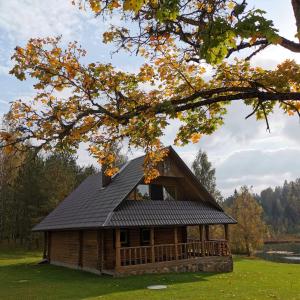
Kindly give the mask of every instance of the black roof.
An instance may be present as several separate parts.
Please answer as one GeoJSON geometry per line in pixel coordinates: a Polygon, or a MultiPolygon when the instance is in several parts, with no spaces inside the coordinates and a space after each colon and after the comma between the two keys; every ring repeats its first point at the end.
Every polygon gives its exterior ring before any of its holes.
{"type": "MultiPolygon", "coordinates": [[[[36,231],[91,228],[107,227],[155,225],[200,224],[237,223],[227,215],[226,215],[220,207],[202,185],[198,181],[196,182],[203,191],[207,199],[198,202],[186,201],[138,201],[127,201],[125,200],[128,195],[143,178],[143,166],[144,156],[143,156],[130,161],[121,168],[118,174],[114,176],[111,183],[103,189],[102,184],[101,173],[90,176],[85,180],[43,220],[32,229],[36,231]]],[[[176,159],[180,160],[181,167],[187,168],[190,173],[192,173],[171,147],[169,152],[176,155],[176,159]]]]}
{"type": "Polygon", "coordinates": [[[218,224],[227,224],[236,223],[236,221],[222,211],[218,210],[210,204],[204,202],[188,201],[153,201],[125,200],[120,205],[111,215],[110,219],[108,219],[105,225],[114,227],[123,226],[129,227],[132,226],[157,226],[180,225],[218,224]]]}

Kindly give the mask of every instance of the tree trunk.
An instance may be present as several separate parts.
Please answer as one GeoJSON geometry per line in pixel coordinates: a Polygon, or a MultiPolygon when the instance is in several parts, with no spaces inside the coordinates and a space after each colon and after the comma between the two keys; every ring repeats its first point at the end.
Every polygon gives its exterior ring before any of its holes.
{"type": "Polygon", "coordinates": [[[245,246],[247,247],[247,256],[250,257],[251,255],[251,251],[249,245],[245,246]]]}
{"type": "Polygon", "coordinates": [[[245,243],[247,256],[250,257],[251,255],[251,249],[250,244],[246,238],[245,243]]]}
{"type": "Polygon", "coordinates": [[[300,40],[300,0],[292,0],[292,4],[293,8],[296,21],[297,31],[297,35],[299,42],[300,40]]]}

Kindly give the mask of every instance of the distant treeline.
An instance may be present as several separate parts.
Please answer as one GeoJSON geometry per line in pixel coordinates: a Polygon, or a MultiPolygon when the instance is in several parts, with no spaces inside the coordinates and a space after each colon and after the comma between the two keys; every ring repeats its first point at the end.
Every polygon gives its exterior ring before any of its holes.
{"type": "Polygon", "coordinates": [[[31,228],[56,207],[59,202],[61,201],[89,175],[97,171],[92,167],[80,167],[76,162],[76,157],[70,154],[56,153],[46,157],[40,156],[34,157],[33,153],[28,153],[16,156],[9,156],[2,152],[0,154],[0,241],[8,243],[14,243],[31,246],[39,243],[39,235],[32,235],[31,228]]]}
{"type": "MultiPolygon", "coordinates": [[[[264,219],[268,227],[270,234],[274,237],[279,236],[283,236],[287,234],[298,235],[300,234],[300,178],[290,182],[285,181],[283,186],[279,186],[274,188],[268,188],[264,190],[258,195],[254,195],[254,197],[261,206],[262,206],[264,219]]],[[[235,197],[236,191],[233,195],[228,198],[224,201],[225,206],[230,206],[233,201],[235,197]]]]}
{"type": "MultiPolygon", "coordinates": [[[[75,155],[63,153],[57,153],[47,156],[35,156],[31,153],[27,153],[15,155],[6,155],[4,151],[0,151],[0,242],[14,243],[33,246],[39,242],[40,236],[32,234],[31,229],[36,224],[50,212],[89,175],[97,172],[93,166],[81,167],[77,164],[75,155]]],[[[263,190],[260,195],[253,195],[250,190],[245,188],[224,200],[223,204],[226,210],[237,219],[244,220],[247,218],[243,214],[253,214],[253,209],[259,209],[253,204],[249,205],[252,197],[262,208],[262,217],[267,225],[268,237],[283,236],[289,234],[300,234],[300,179],[284,183],[282,187],[270,188],[263,190]]],[[[207,187],[213,195],[219,195],[215,185],[214,170],[208,162],[205,153],[199,153],[193,167],[198,178],[204,184],[208,182],[207,187]]],[[[257,237],[257,225],[250,229],[244,234],[236,232],[236,236],[240,235],[241,239],[237,240],[237,244],[242,245],[241,241],[247,232],[254,232],[257,237]]],[[[233,230],[238,230],[240,225],[233,230]]]]}

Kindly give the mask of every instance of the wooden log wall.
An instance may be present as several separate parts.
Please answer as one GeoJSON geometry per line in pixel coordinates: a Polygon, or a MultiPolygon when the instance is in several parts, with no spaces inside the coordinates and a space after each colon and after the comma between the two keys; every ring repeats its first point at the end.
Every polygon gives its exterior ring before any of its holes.
{"type": "MultiPolygon", "coordinates": [[[[110,270],[114,270],[116,263],[116,244],[114,240],[116,236],[113,229],[105,229],[107,230],[57,231],[49,232],[47,235],[47,249],[49,260],[55,263],[72,266],[76,268],[91,269],[99,271],[103,269],[110,270]]],[[[148,262],[152,261],[152,251],[156,252],[160,250],[159,245],[166,244],[174,244],[176,240],[178,244],[186,242],[186,227],[178,227],[176,237],[174,235],[174,227],[168,228],[154,228],[154,229],[151,235],[151,240],[155,246],[152,250],[149,244],[149,249],[144,251],[141,257],[148,262]]],[[[131,247],[140,247],[140,229],[136,228],[129,229],[129,241],[131,247]]],[[[167,254],[171,257],[175,257],[179,254],[175,248],[174,252],[171,248],[167,254]]]]}
{"type": "MultiPolygon", "coordinates": [[[[173,227],[171,228],[155,228],[154,231],[154,243],[155,245],[162,244],[174,244],[174,229],[173,227]]],[[[180,243],[186,242],[186,227],[178,227],[177,232],[177,242],[180,243]]]]}
{"type": "Polygon", "coordinates": [[[78,231],[60,231],[56,232],[51,232],[50,261],[60,262],[66,264],[76,266],[78,265],[79,255],[79,235],[78,231]]]}
{"type": "Polygon", "coordinates": [[[92,269],[99,270],[99,267],[101,267],[101,260],[99,264],[99,256],[101,258],[101,249],[98,249],[97,230],[89,230],[87,231],[63,231],[51,232],[48,236],[49,251],[48,254],[50,257],[50,261],[51,261],[85,269],[92,269]]]}
{"type": "Polygon", "coordinates": [[[82,267],[85,268],[97,269],[98,265],[98,250],[97,235],[97,231],[84,231],[83,233],[83,237],[82,258],[82,267]]]}
{"type": "Polygon", "coordinates": [[[114,238],[114,234],[113,229],[108,229],[103,231],[104,233],[104,264],[103,268],[109,270],[111,270],[115,268],[115,255],[114,238]]]}

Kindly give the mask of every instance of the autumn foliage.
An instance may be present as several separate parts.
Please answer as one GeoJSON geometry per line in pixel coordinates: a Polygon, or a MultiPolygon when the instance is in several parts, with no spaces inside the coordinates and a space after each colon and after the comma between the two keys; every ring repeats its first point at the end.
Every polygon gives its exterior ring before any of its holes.
{"type": "Polygon", "coordinates": [[[289,60],[283,62],[272,71],[251,66],[251,57],[271,44],[276,44],[297,52],[298,43],[282,38],[271,21],[266,19],[263,10],[248,8],[246,1],[189,1],[185,3],[178,0],[167,1],[113,0],[73,1],[81,9],[91,8],[96,15],[108,16],[114,13],[136,22],[136,32],[131,33],[128,28],[114,27],[103,35],[104,43],[114,42],[117,48],[136,53],[144,58],[145,62],[136,73],[123,72],[106,63],[83,63],[83,57],[88,54],[76,41],[63,48],[59,37],[29,40],[26,46],[17,47],[13,56],[14,66],[10,72],[20,80],[33,79],[36,95],[31,101],[15,100],[6,118],[12,132],[3,130],[0,134],[1,146],[8,152],[21,151],[30,145],[38,151],[61,150],[75,152],[83,141],[89,145],[89,152],[98,159],[99,163],[107,166],[107,175],[114,175],[117,171],[113,149],[115,144],[125,142],[129,148],[142,148],[146,154],[144,166],[146,182],[158,176],[157,164],[168,153],[161,141],[168,123],[177,119],[181,125],[174,140],[176,145],[198,142],[202,135],[209,135],[222,125],[229,104],[233,101],[242,101],[254,111],[250,114],[266,121],[269,128],[268,116],[277,104],[287,115],[299,114],[300,104],[300,67],[295,61],[289,60]],[[251,54],[243,58],[231,58],[238,50],[251,49],[251,54]]]}
{"type": "Polygon", "coordinates": [[[267,236],[268,232],[267,227],[263,219],[263,210],[262,206],[258,203],[251,193],[246,187],[242,187],[239,193],[236,194],[232,204],[227,210],[237,221],[238,225],[232,227],[231,236],[231,244],[232,250],[236,253],[245,253],[249,256],[254,254],[255,250],[262,248],[264,240],[267,236]]]}

